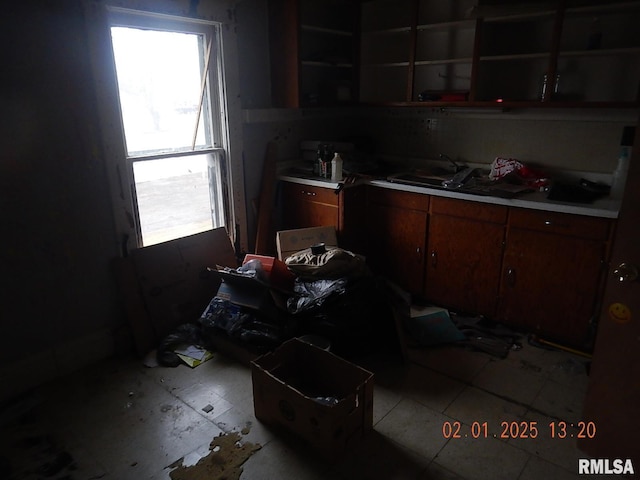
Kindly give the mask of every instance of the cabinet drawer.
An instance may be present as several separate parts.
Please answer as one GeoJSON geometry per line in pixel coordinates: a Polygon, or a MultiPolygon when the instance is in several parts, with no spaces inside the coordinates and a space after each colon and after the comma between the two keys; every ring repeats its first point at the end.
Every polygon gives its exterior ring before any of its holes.
{"type": "Polygon", "coordinates": [[[433,197],[431,200],[431,213],[471,219],[474,220],[492,223],[498,223],[502,224],[506,223],[508,208],[504,206],[488,204],[464,200],[446,198],[442,197],[433,197]]]}
{"type": "Polygon", "coordinates": [[[338,206],[339,197],[333,189],[332,189],[287,182],[283,182],[283,194],[287,201],[309,201],[327,204],[329,205],[338,206]]]}
{"type": "Polygon", "coordinates": [[[408,192],[390,189],[374,187],[370,187],[368,191],[368,202],[380,205],[396,207],[412,210],[416,210],[428,212],[429,202],[429,195],[412,192],[408,192]]]}
{"type": "Polygon", "coordinates": [[[609,236],[610,220],[606,219],[553,212],[548,212],[515,208],[511,210],[509,220],[509,226],[532,230],[541,231],[597,240],[606,240],[609,236]]]}

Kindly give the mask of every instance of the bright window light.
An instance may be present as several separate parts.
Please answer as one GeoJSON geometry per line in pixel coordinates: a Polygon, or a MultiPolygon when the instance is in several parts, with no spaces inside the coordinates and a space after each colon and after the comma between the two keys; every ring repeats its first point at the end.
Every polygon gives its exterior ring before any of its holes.
{"type": "Polygon", "coordinates": [[[150,19],[134,15],[123,20],[121,15],[110,27],[116,70],[126,156],[130,161],[134,180],[138,235],[143,246],[150,245],[200,232],[225,225],[222,179],[224,151],[214,142],[222,127],[211,120],[218,103],[210,101],[223,90],[214,62],[210,67],[207,57],[215,59],[218,55],[215,31],[211,26],[205,33],[201,25],[180,24],[177,28],[166,28],[150,19]]]}

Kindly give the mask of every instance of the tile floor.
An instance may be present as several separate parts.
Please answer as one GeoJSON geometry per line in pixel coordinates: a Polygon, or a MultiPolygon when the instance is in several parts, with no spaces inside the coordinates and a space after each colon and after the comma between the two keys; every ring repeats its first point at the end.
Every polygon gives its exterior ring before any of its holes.
{"type": "Polygon", "coordinates": [[[170,479],[170,465],[184,457],[184,464],[189,466],[208,453],[210,440],[224,432],[242,432],[242,442],[259,443],[262,447],[245,462],[241,480],[272,479],[465,479],[520,480],[577,478],[577,458],[586,456],[576,448],[574,439],[550,439],[547,423],[553,420],[579,421],[587,382],[584,359],[562,352],[545,350],[527,345],[503,359],[454,347],[423,350],[418,363],[403,364],[398,356],[383,356],[358,361],[375,372],[374,431],[363,444],[341,460],[331,464],[322,461],[293,438],[263,426],[254,418],[250,368],[220,354],[196,368],[145,368],[138,359],[111,359],[36,389],[0,417],[3,443],[0,453],[0,477],[12,479],[170,479]],[[500,433],[500,422],[536,421],[540,431],[537,439],[499,439],[492,436],[500,433]],[[443,423],[461,421],[463,435],[474,422],[488,422],[489,439],[444,438],[443,423]],[[45,452],[67,452],[53,459],[72,467],[56,470],[45,452]],[[202,409],[209,404],[214,408],[208,414],[202,409]]]}

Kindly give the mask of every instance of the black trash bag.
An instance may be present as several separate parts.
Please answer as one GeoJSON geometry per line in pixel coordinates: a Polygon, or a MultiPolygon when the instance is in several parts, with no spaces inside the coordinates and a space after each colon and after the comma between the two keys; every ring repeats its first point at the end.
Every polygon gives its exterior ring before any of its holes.
{"type": "Polygon", "coordinates": [[[331,280],[325,279],[306,281],[298,277],[295,282],[294,288],[295,296],[290,297],[287,301],[287,310],[294,314],[320,307],[328,298],[345,293],[347,284],[347,278],[342,278],[331,280]]]}
{"type": "Polygon", "coordinates": [[[392,307],[383,278],[371,276],[347,282],[343,293],[326,297],[323,303],[302,311],[296,316],[300,333],[318,335],[328,339],[331,343],[333,352],[346,358],[374,353],[382,350],[396,352],[399,346],[392,307]]]}
{"type": "Polygon", "coordinates": [[[169,367],[176,367],[182,363],[182,359],[172,350],[179,345],[197,345],[209,349],[200,324],[192,323],[187,323],[177,327],[175,331],[163,339],[157,349],[156,355],[158,364],[169,367]]]}

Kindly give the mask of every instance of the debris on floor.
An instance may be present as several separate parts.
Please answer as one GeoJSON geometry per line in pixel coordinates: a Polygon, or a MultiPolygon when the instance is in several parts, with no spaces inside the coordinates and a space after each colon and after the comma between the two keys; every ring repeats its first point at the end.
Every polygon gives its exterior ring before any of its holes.
{"type": "Polygon", "coordinates": [[[500,358],[506,358],[511,350],[519,350],[522,348],[521,335],[508,327],[491,321],[482,316],[466,317],[452,314],[453,321],[458,328],[464,335],[467,338],[457,344],[476,349],[500,358]]]}
{"type": "Polygon", "coordinates": [[[4,434],[0,439],[0,479],[34,479],[45,478],[53,480],[71,479],[77,467],[74,459],[69,452],[60,445],[39,423],[30,411],[22,414],[5,424],[0,423],[4,434]]]}
{"type": "Polygon", "coordinates": [[[219,435],[213,439],[210,445],[210,453],[199,460],[194,466],[182,466],[183,457],[169,466],[175,469],[170,472],[171,480],[207,480],[211,479],[238,480],[243,470],[242,466],[256,451],[260,449],[261,445],[248,442],[241,442],[242,435],[237,432],[228,432],[219,435]]]}

